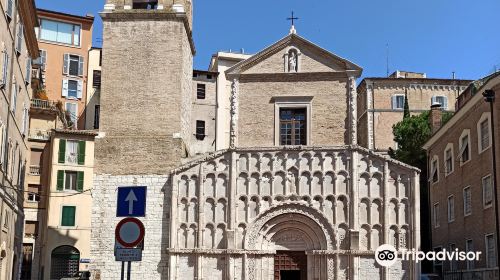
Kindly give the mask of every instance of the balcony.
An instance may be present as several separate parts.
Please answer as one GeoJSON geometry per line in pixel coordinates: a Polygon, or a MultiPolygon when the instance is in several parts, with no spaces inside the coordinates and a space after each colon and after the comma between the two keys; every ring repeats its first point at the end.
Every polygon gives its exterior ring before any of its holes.
{"type": "Polygon", "coordinates": [[[29,140],[37,140],[46,141],[50,140],[50,131],[45,130],[33,129],[29,131],[29,137],[28,135],[29,140]]]}
{"type": "Polygon", "coordinates": [[[33,176],[40,176],[41,174],[41,166],[37,165],[33,165],[29,166],[29,174],[33,176]]]}
{"type": "Polygon", "coordinates": [[[57,110],[56,104],[57,104],[56,102],[48,100],[38,99],[32,99],[31,104],[31,108],[34,109],[53,110],[57,110]]]}

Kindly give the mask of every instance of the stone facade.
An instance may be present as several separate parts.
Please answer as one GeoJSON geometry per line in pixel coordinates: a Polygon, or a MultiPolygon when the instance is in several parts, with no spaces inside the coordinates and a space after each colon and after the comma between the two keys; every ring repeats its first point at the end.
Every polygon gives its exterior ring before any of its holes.
{"type": "Polygon", "coordinates": [[[221,141],[213,152],[195,156],[196,144],[193,140],[195,119],[211,115],[198,114],[197,102],[193,86],[201,80],[192,76],[192,48],[187,15],[164,6],[155,10],[127,9],[110,0],[102,16],[104,20],[103,71],[100,136],[96,143],[97,166],[94,182],[92,214],[92,269],[94,279],[114,279],[120,272],[120,263],[113,260],[114,228],[120,219],[116,217],[116,188],[122,186],[147,186],[147,210],[143,220],[146,230],[142,262],[132,263],[132,276],[153,279],[278,279],[281,273],[276,259],[280,256],[287,260],[299,255],[302,279],[415,279],[419,271],[417,266],[402,262],[387,270],[375,264],[374,251],[380,244],[390,243],[400,250],[419,247],[419,170],[377,155],[357,146],[356,89],[355,79],[362,75],[360,67],[323,49],[299,36],[294,32],[253,56],[220,54],[213,58],[210,70],[225,69],[218,76],[216,87],[216,142],[221,141]],[[300,145],[282,144],[282,111],[298,108],[303,127],[300,145]],[[124,91],[133,93],[140,97],[131,99],[124,91]],[[143,82],[157,75],[154,83],[143,82]]]}
{"type": "Polygon", "coordinates": [[[190,136],[189,154],[196,155],[215,151],[216,147],[216,130],[217,126],[216,122],[217,112],[217,88],[218,72],[211,72],[194,70],[193,75],[192,115],[193,115],[191,122],[192,132],[190,136]]]}
{"type": "Polygon", "coordinates": [[[451,112],[455,111],[455,101],[460,92],[466,88],[471,81],[467,80],[443,79],[436,79],[426,78],[424,73],[420,78],[414,72],[407,75],[402,75],[400,71],[387,78],[365,78],[360,84],[357,89],[358,94],[357,99],[358,139],[359,144],[364,147],[381,152],[386,153],[389,148],[397,149],[392,131],[392,127],[403,119],[403,108],[395,108],[394,99],[395,96],[404,96],[407,91],[408,101],[411,114],[418,114],[424,111],[428,111],[432,103],[433,97],[441,96],[445,98],[447,103],[444,110],[451,112]]]}
{"type": "MultiPolygon", "coordinates": [[[[497,73],[475,82],[464,91],[458,99],[460,106],[455,115],[434,134],[424,147],[428,151],[429,166],[431,218],[432,222],[432,244],[434,248],[450,249],[453,245],[461,251],[471,250],[482,252],[480,260],[473,263],[457,262],[455,269],[448,261],[434,268],[437,273],[441,274],[454,270],[491,270],[497,265],[494,251],[496,247],[493,243],[493,253],[487,247],[486,237],[491,235],[495,236],[495,214],[493,198],[492,138],[492,134],[495,133],[496,147],[499,147],[500,113],[498,102],[494,102],[494,120],[491,120],[489,104],[485,102],[482,93],[486,90],[493,90],[498,94],[500,90],[500,74],[497,73]],[[463,148],[461,140],[468,136],[467,160],[462,154],[463,148]],[[481,123],[486,123],[486,134],[480,130],[481,123]],[[447,158],[446,150],[450,152],[452,158],[451,163],[447,158]],[[450,207],[448,201],[451,197],[454,201],[450,207]],[[493,258],[493,264],[488,262],[488,258],[493,258]],[[473,248],[467,248],[467,241],[473,248]],[[466,195],[468,187],[471,195],[466,195]],[[452,218],[447,209],[453,212],[452,218]],[[492,122],[496,126],[492,130],[492,122]]],[[[496,154],[497,166],[499,159],[497,148],[496,154]]],[[[481,278],[484,279],[498,279],[498,273],[496,278],[481,278]]]]}

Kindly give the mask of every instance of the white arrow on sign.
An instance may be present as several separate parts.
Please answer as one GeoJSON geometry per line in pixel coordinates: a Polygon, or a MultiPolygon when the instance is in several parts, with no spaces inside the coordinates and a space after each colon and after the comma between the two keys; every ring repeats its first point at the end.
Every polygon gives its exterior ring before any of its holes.
{"type": "Polygon", "coordinates": [[[133,190],[130,190],[130,191],[126,198],[125,197],[125,201],[129,203],[129,215],[133,214],[133,205],[135,201],[139,201],[138,200],[133,190]]]}

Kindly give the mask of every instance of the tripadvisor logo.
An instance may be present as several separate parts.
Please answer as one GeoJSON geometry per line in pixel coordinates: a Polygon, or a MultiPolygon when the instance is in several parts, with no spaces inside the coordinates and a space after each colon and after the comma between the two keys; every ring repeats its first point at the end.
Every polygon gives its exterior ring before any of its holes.
{"type": "Polygon", "coordinates": [[[378,247],[375,253],[375,259],[378,264],[382,266],[387,267],[394,265],[399,259],[403,261],[414,261],[418,263],[424,260],[435,261],[479,261],[482,252],[475,252],[469,251],[470,252],[459,251],[457,248],[453,251],[448,251],[444,249],[440,251],[433,251],[425,253],[425,252],[413,250],[401,250],[398,257],[398,252],[395,247],[387,244],[385,244],[378,247]]]}

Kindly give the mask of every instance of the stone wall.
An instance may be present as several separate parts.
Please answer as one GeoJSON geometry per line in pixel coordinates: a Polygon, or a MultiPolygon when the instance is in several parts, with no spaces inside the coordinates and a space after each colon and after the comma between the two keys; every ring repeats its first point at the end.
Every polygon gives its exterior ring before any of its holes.
{"type": "Polygon", "coordinates": [[[187,34],[185,30],[184,19],[167,14],[161,14],[157,20],[142,19],[141,14],[130,14],[123,18],[115,14],[103,14],[104,24],[104,41],[101,101],[101,116],[100,129],[102,138],[96,139],[96,173],[101,174],[164,174],[178,163],[183,153],[184,146],[182,138],[189,134],[190,128],[192,60],[192,55],[187,34]]]}

